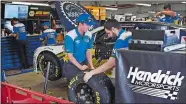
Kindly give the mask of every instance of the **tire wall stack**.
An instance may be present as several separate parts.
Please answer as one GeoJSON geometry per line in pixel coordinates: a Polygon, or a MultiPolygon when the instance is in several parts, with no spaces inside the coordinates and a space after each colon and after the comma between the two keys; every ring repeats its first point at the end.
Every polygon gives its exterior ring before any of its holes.
{"type": "MultiPolygon", "coordinates": [[[[1,66],[2,70],[7,70],[20,69],[22,65],[21,66],[21,62],[19,56],[19,51],[17,47],[17,43],[14,37],[1,37],[1,66]]],[[[33,57],[35,49],[39,47],[40,45],[41,47],[40,39],[39,41],[39,36],[27,36],[27,43],[26,47],[27,46],[26,50],[27,54],[27,61],[30,67],[31,66],[33,65],[33,57]]]]}

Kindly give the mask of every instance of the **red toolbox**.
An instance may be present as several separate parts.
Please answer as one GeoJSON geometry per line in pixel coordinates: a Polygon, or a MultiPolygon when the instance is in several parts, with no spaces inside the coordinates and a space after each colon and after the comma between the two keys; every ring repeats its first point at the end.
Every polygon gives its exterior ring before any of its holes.
{"type": "Polygon", "coordinates": [[[1,103],[6,104],[12,104],[19,103],[26,104],[30,103],[35,104],[41,103],[40,104],[52,103],[63,104],[70,104],[68,103],[72,104],[72,102],[70,102],[67,100],[62,100],[55,97],[54,97],[47,95],[32,91],[25,89],[12,85],[11,85],[7,83],[1,82],[1,103]]]}

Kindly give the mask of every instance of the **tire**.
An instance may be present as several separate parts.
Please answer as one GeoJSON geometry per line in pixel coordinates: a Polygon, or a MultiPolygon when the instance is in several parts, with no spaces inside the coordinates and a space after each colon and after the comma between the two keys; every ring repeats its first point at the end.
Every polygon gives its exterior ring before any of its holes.
{"type": "Polygon", "coordinates": [[[77,74],[70,82],[68,86],[68,100],[77,103],[85,103],[96,104],[94,103],[101,104],[106,103],[110,104],[114,103],[115,91],[115,89],[111,81],[106,75],[102,73],[103,74],[94,75],[86,84],[83,80],[84,74],[82,71],[81,73],[77,74]],[[83,92],[86,92],[84,95],[86,96],[83,96],[83,92]],[[83,91],[82,90],[83,88],[83,91]]]}
{"type": "Polygon", "coordinates": [[[48,80],[53,81],[60,79],[62,76],[62,72],[59,61],[58,61],[56,57],[50,53],[44,53],[40,55],[39,54],[38,62],[38,66],[41,71],[41,72],[44,76],[45,78],[46,74],[47,66],[47,62],[50,61],[51,65],[50,63],[50,68],[49,73],[48,80]]]}

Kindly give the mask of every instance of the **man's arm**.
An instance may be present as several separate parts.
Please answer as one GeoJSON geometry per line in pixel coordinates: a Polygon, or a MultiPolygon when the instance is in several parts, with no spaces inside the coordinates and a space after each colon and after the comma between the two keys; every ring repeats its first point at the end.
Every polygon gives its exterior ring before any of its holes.
{"type": "Polygon", "coordinates": [[[94,68],[92,61],[92,54],[91,49],[88,49],[86,53],[86,56],[91,69],[95,69],[94,68]]]}
{"type": "Polygon", "coordinates": [[[114,57],[110,57],[108,61],[96,69],[89,71],[91,72],[86,72],[86,73],[84,77],[84,81],[87,82],[88,82],[89,79],[94,75],[107,71],[109,69],[113,68],[115,65],[115,58],[114,57]]]}
{"type": "Polygon", "coordinates": [[[16,38],[18,34],[17,33],[17,28],[15,27],[13,27],[13,31],[12,36],[16,38]]]}
{"type": "Polygon", "coordinates": [[[17,36],[17,34],[12,34],[10,35],[16,38],[17,36]]]}
{"type": "Polygon", "coordinates": [[[176,16],[176,12],[170,11],[162,11],[162,14],[168,15],[174,17],[176,16]]]}
{"type": "Polygon", "coordinates": [[[168,15],[172,17],[176,17],[176,12],[170,11],[163,11],[156,13],[156,16],[158,16],[162,14],[168,15]]]}
{"type": "Polygon", "coordinates": [[[45,34],[43,32],[40,37],[40,40],[43,41],[45,36],[45,34]]]}
{"type": "Polygon", "coordinates": [[[94,70],[90,71],[92,74],[93,75],[101,73],[106,71],[114,67],[115,65],[115,58],[114,57],[110,57],[108,61],[99,67],[94,70]]]}
{"type": "Polygon", "coordinates": [[[88,32],[85,34],[88,34],[90,40],[89,41],[88,45],[88,49],[86,53],[86,56],[91,69],[95,69],[92,62],[92,54],[91,50],[93,47],[93,42],[94,38],[91,33],[92,32],[88,32]]]}
{"type": "Polygon", "coordinates": [[[44,41],[45,35],[43,32],[40,37],[40,42],[41,40],[42,45],[46,45],[46,38],[44,41]]]}
{"type": "Polygon", "coordinates": [[[55,42],[58,43],[57,39],[58,37],[58,35],[55,31],[55,42]]]}
{"type": "Polygon", "coordinates": [[[68,54],[68,58],[71,63],[72,61],[72,65],[73,64],[81,70],[82,70],[82,65],[78,63],[76,59],[74,57],[72,53],[68,53],[67,56],[68,54]]]}

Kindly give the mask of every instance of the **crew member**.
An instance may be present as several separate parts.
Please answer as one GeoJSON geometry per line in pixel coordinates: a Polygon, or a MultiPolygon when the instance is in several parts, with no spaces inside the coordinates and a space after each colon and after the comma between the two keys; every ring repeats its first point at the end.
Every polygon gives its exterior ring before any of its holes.
{"type": "Polygon", "coordinates": [[[94,75],[107,71],[109,69],[113,68],[115,66],[116,50],[117,49],[124,48],[128,48],[128,43],[131,38],[132,33],[130,31],[126,31],[122,29],[118,21],[114,19],[109,19],[104,25],[105,31],[109,38],[110,37],[117,37],[116,43],[115,43],[112,54],[108,61],[96,69],[94,70],[89,71],[91,72],[86,72],[85,76],[84,77],[84,81],[86,82],[94,75]]]}
{"type": "Polygon", "coordinates": [[[156,13],[156,16],[159,16],[163,14],[166,16],[164,18],[160,19],[160,22],[170,23],[174,23],[175,20],[178,20],[178,14],[175,12],[171,10],[171,5],[169,4],[165,4],[163,9],[165,9],[163,11],[159,12],[156,13]]]}
{"type": "Polygon", "coordinates": [[[55,45],[56,43],[57,34],[55,30],[49,28],[50,26],[49,22],[44,22],[43,25],[44,30],[41,35],[40,38],[40,39],[43,43],[43,45],[55,45]]]}
{"type": "Polygon", "coordinates": [[[91,69],[94,69],[92,61],[92,57],[91,50],[93,43],[93,37],[91,33],[88,30],[93,23],[91,17],[87,14],[81,14],[77,19],[78,26],[74,29],[68,32],[65,36],[65,41],[64,39],[65,46],[65,50],[67,54],[68,58],[69,61],[64,63],[64,71],[63,71],[66,78],[70,80],[72,78],[79,72],[84,70],[88,69],[88,63],[91,69]]]}
{"type": "Polygon", "coordinates": [[[19,50],[19,54],[22,66],[22,68],[26,69],[27,68],[28,68],[27,58],[26,51],[26,39],[27,41],[26,34],[25,25],[23,23],[19,23],[17,18],[13,18],[11,22],[11,23],[13,27],[13,32],[12,36],[14,36],[16,38],[18,45],[17,45],[19,50]]]}

